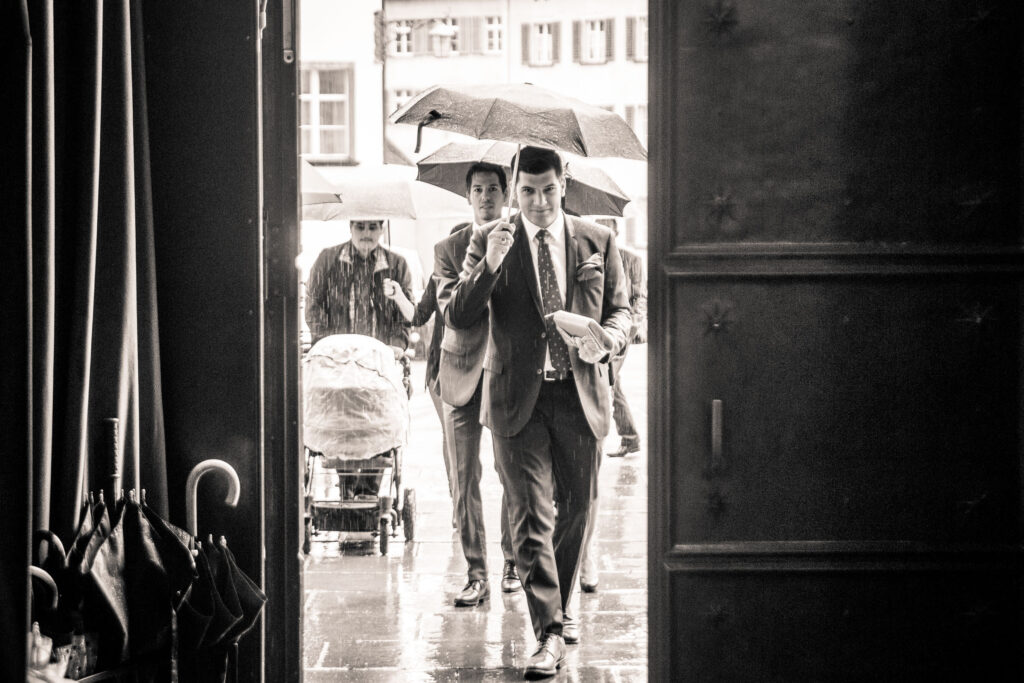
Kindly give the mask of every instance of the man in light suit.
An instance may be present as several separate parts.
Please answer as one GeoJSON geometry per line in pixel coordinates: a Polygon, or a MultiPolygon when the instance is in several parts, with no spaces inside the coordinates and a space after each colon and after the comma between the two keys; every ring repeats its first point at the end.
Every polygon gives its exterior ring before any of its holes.
{"type": "Polygon", "coordinates": [[[514,552],[539,646],[524,671],[528,679],[555,675],[565,656],[565,636],[578,643],[578,632],[563,615],[577,576],[582,543],[586,533],[591,503],[596,495],[602,440],[609,431],[610,411],[608,360],[624,346],[631,322],[625,277],[611,230],[563,213],[559,206],[566,187],[560,158],[554,151],[527,146],[521,150],[515,188],[521,211],[512,224],[496,220],[473,234],[459,278],[439,278],[438,299],[446,324],[458,328],[471,327],[486,308],[490,313],[489,345],[485,357],[481,420],[493,433],[496,463],[508,500],[514,552]],[[549,316],[560,308],[600,322],[600,338],[585,341],[562,334],[549,316]],[[556,522],[553,501],[559,506],[556,522]]]}
{"type": "MultiPolygon", "coordinates": [[[[440,392],[456,522],[468,568],[468,582],[454,600],[455,606],[475,606],[489,597],[486,560],[486,543],[480,487],[481,470],[480,449],[482,426],[480,419],[483,367],[489,328],[487,310],[483,309],[472,323],[460,329],[449,327],[439,319],[434,324],[445,328],[440,343],[440,360],[437,381],[440,392]]],[[[474,221],[435,245],[435,280],[445,281],[458,277],[471,237],[482,225],[499,217],[507,195],[507,180],[502,167],[479,162],[470,167],[466,176],[467,198],[474,211],[474,221]]],[[[503,592],[515,592],[522,588],[513,558],[507,511],[507,500],[503,493],[501,509],[501,546],[504,559],[501,587],[503,592]]]]}

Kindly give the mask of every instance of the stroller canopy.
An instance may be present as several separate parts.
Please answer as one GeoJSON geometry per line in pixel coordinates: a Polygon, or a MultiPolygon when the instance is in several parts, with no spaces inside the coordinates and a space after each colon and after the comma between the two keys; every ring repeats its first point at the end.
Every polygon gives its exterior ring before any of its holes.
{"type": "Polygon", "coordinates": [[[408,398],[402,379],[402,369],[389,346],[373,338],[360,335],[332,335],[322,339],[310,349],[303,361],[303,385],[304,445],[312,451],[331,457],[347,459],[365,459],[405,445],[408,421],[408,398]]]}

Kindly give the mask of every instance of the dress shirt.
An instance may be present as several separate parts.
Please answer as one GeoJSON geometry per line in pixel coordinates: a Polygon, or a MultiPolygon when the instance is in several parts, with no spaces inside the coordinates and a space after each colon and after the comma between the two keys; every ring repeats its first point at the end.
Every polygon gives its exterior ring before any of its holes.
{"type": "MultiPolygon", "coordinates": [[[[559,210],[554,221],[546,229],[549,233],[547,240],[549,251],[554,268],[559,291],[563,307],[565,303],[566,283],[566,259],[565,238],[566,232],[564,214],[559,210]]],[[[529,238],[529,244],[539,292],[541,288],[538,263],[538,253],[539,243],[535,236],[541,228],[531,222],[523,215],[523,224],[529,238]]],[[[545,370],[550,371],[555,370],[550,360],[550,351],[545,351],[545,370]]]]}

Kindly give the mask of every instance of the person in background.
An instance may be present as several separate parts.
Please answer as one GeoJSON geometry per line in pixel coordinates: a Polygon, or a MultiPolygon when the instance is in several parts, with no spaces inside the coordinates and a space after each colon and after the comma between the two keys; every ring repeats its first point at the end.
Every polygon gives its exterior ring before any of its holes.
{"type": "MultiPolygon", "coordinates": [[[[444,432],[446,461],[455,520],[467,565],[467,582],[454,599],[454,605],[462,607],[478,605],[489,597],[490,591],[487,575],[486,542],[480,486],[481,473],[480,448],[483,427],[480,421],[483,365],[488,335],[488,317],[485,309],[473,324],[463,330],[445,326],[442,315],[436,318],[428,364],[437,350],[436,378],[431,388],[440,400],[444,432]]],[[[469,167],[466,176],[467,199],[473,210],[475,222],[456,225],[449,237],[435,244],[435,273],[431,280],[431,286],[444,277],[457,277],[473,232],[485,223],[500,218],[502,206],[507,198],[507,180],[502,167],[478,162],[469,167]]],[[[507,496],[503,494],[500,512],[501,546],[504,561],[501,584],[502,591],[508,593],[518,591],[521,585],[513,557],[507,510],[507,496]]],[[[433,313],[436,288],[429,286],[411,318],[412,325],[421,324],[433,313]]]]}
{"type": "Polygon", "coordinates": [[[307,284],[305,317],[314,344],[324,337],[335,334],[359,334],[372,337],[394,348],[396,358],[401,357],[409,343],[409,323],[396,300],[400,292],[407,303],[412,295],[410,270],[405,259],[380,244],[384,229],[384,220],[352,220],[351,225],[351,240],[323,249],[312,266],[307,284]]]}
{"type": "MultiPolygon", "coordinates": [[[[619,448],[606,454],[610,457],[621,457],[640,451],[640,441],[630,408],[623,390],[623,383],[618,381],[626,356],[631,344],[645,344],[647,339],[647,289],[642,258],[630,249],[620,246],[619,253],[627,279],[627,285],[632,321],[631,331],[625,347],[611,361],[611,374],[613,397],[613,417],[620,440],[619,448]]],[[[617,224],[612,220],[612,229],[618,234],[617,224]]]]}
{"type": "Polygon", "coordinates": [[[471,328],[487,310],[490,324],[481,401],[481,421],[492,431],[496,465],[508,499],[515,560],[522,582],[538,647],[526,665],[526,678],[554,676],[565,659],[565,643],[579,642],[578,625],[564,612],[575,583],[601,459],[601,440],[607,435],[610,419],[607,361],[624,346],[631,324],[625,277],[611,230],[565,214],[559,206],[566,187],[561,160],[553,150],[528,146],[521,149],[515,188],[520,210],[512,223],[496,220],[473,232],[460,274],[438,270],[438,299],[446,324],[455,328],[471,328]],[[550,316],[562,309],[600,322],[599,334],[585,338],[569,337],[559,330],[550,316]]]}
{"type": "MultiPolygon", "coordinates": [[[[638,452],[640,443],[630,408],[627,403],[621,379],[621,370],[630,344],[645,344],[647,337],[647,291],[642,259],[635,252],[620,246],[619,253],[627,279],[632,322],[628,340],[622,351],[611,359],[612,416],[621,441],[618,450],[607,453],[608,457],[621,457],[629,453],[638,452]]],[[[590,593],[596,591],[599,581],[596,554],[593,549],[594,540],[597,536],[599,502],[595,500],[591,510],[591,526],[584,546],[579,580],[581,591],[590,593]]],[[[601,224],[607,225],[618,235],[617,223],[612,219],[606,223],[602,219],[601,224]]]]}
{"type": "MultiPolygon", "coordinates": [[[[372,337],[392,347],[396,360],[402,361],[407,392],[412,390],[407,377],[408,365],[404,355],[409,342],[409,325],[400,305],[395,300],[404,298],[407,304],[411,293],[411,277],[408,265],[404,258],[379,244],[384,231],[384,220],[352,220],[350,240],[321,250],[311,269],[307,284],[305,318],[310,331],[313,346],[324,337],[336,334],[357,334],[372,337]]],[[[380,474],[364,474],[346,481],[347,494],[353,495],[377,493],[380,474]]]]}

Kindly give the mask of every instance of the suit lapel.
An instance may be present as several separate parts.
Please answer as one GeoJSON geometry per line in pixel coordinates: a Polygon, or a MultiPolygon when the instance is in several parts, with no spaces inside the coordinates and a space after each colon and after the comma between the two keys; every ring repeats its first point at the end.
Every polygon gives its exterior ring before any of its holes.
{"type": "Polygon", "coordinates": [[[566,257],[565,261],[566,265],[565,282],[566,289],[565,306],[565,311],[571,311],[575,284],[575,275],[577,267],[577,245],[575,233],[575,226],[571,216],[565,214],[564,219],[566,234],[566,257]]]}
{"type": "Polygon", "coordinates": [[[517,249],[520,268],[524,275],[527,286],[539,314],[543,319],[544,311],[540,294],[537,274],[534,267],[529,235],[523,225],[521,218],[517,217],[515,222],[516,226],[513,247],[517,249]]]}

